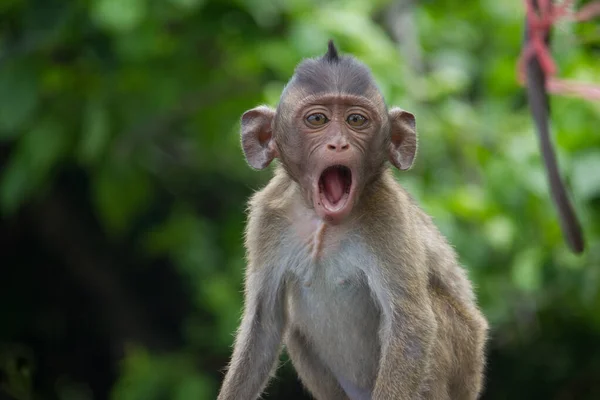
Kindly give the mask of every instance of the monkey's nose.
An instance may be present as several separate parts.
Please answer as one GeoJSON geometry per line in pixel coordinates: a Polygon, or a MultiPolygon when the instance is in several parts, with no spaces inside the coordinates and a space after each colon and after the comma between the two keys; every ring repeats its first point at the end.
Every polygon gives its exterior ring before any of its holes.
{"type": "Polygon", "coordinates": [[[327,145],[327,149],[333,151],[339,152],[344,151],[349,149],[349,145],[348,143],[344,141],[345,142],[338,142],[330,143],[327,145]]]}

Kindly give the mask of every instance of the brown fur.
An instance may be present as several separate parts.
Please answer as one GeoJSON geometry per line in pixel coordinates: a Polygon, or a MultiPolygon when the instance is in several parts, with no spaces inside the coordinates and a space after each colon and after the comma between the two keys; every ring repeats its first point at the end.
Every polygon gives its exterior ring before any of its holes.
{"type": "MultiPolygon", "coordinates": [[[[288,88],[286,96],[296,96],[295,103],[285,96],[276,114],[266,108],[250,110],[243,130],[244,150],[250,164],[265,167],[275,156],[282,160],[269,184],[250,199],[245,241],[247,256],[244,314],[235,342],[233,355],[218,400],[256,399],[263,390],[274,367],[283,342],[302,382],[314,397],[321,400],[478,399],[482,386],[488,324],[477,306],[471,285],[453,250],[432,222],[393,177],[386,160],[401,169],[409,169],[416,152],[416,133],[413,115],[395,108],[387,114],[378,97],[369,97],[373,86],[364,75],[360,81],[368,94],[331,92],[302,98],[306,85],[288,88]],[[352,182],[355,192],[349,192],[348,212],[327,221],[327,209],[318,214],[314,183],[326,166],[340,164],[352,168],[352,182]],[[331,117],[331,122],[322,128],[305,128],[301,112],[314,104],[331,117]],[[362,103],[361,109],[372,121],[365,131],[357,131],[345,126],[344,115],[362,103]],[[345,143],[334,152],[326,150],[331,143],[345,143]]],[[[337,64],[341,58],[330,46],[329,54],[310,68],[313,90],[319,78],[319,68],[324,65],[325,75],[345,72],[341,76],[363,73],[365,68],[351,69],[355,61],[337,64]]]]}

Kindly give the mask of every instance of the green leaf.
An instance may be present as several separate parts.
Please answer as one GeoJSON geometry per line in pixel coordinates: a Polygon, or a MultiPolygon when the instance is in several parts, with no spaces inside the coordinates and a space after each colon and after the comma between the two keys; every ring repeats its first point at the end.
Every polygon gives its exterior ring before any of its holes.
{"type": "Polygon", "coordinates": [[[579,156],[572,161],[572,184],[575,198],[582,201],[590,199],[600,195],[600,151],[595,150],[591,150],[579,156]]]}
{"type": "Polygon", "coordinates": [[[206,1],[207,0],[169,0],[170,3],[187,11],[190,11],[198,8],[202,6],[206,1]]]}
{"type": "Polygon", "coordinates": [[[155,359],[144,349],[135,347],[129,350],[122,364],[121,378],[115,385],[111,394],[111,399],[116,400],[151,400],[158,399],[163,397],[168,398],[165,394],[169,377],[163,373],[162,369],[155,359]]]}
{"type": "Polygon", "coordinates": [[[141,348],[132,348],[127,354],[121,368],[121,376],[111,392],[111,400],[149,400],[172,399],[180,400],[189,399],[208,399],[214,396],[214,387],[207,377],[197,374],[194,361],[191,354],[181,353],[152,354],[141,348]]]}
{"type": "Polygon", "coordinates": [[[29,173],[25,160],[21,157],[17,157],[13,159],[5,170],[0,181],[0,204],[3,214],[10,214],[14,212],[23,201],[31,192],[32,187],[28,179],[29,173]]]}
{"type": "Polygon", "coordinates": [[[88,102],[84,112],[83,121],[82,133],[78,151],[80,160],[84,163],[91,163],[97,161],[104,151],[109,140],[110,130],[110,120],[106,106],[103,101],[97,99],[93,99],[88,102]]]}
{"type": "Polygon", "coordinates": [[[174,394],[173,399],[176,400],[205,399],[209,399],[212,394],[211,386],[208,381],[208,379],[202,376],[192,375],[190,374],[181,378],[181,380],[174,390],[174,394]]]}
{"type": "Polygon", "coordinates": [[[6,64],[0,68],[0,139],[5,139],[14,137],[29,119],[33,113],[38,102],[38,77],[32,64],[23,64],[12,62],[6,64]]]}
{"type": "Polygon", "coordinates": [[[25,134],[20,143],[20,149],[24,154],[30,164],[32,171],[35,175],[44,176],[55,164],[66,151],[68,143],[68,137],[63,125],[57,120],[49,116],[35,124],[34,128],[25,134]]]}
{"type": "Polygon", "coordinates": [[[487,210],[486,203],[486,194],[481,187],[474,185],[465,185],[455,190],[453,195],[450,199],[449,205],[454,213],[471,220],[478,220],[484,217],[487,210]]]}
{"type": "Polygon", "coordinates": [[[528,248],[515,256],[512,268],[512,275],[513,283],[519,288],[524,291],[533,293],[540,289],[542,280],[541,269],[541,265],[542,259],[540,251],[536,248],[528,248]]]}
{"type": "Polygon", "coordinates": [[[51,176],[52,170],[55,165],[64,154],[68,143],[66,133],[61,125],[53,119],[44,119],[36,124],[33,129],[26,133],[20,142],[5,172],[0,181],[0,207],[4,213],[12,213],[44,182],[51,176]]]}
{"type": "Polygon", "coordinates": [[[515,236],[516,227],[511,219],[503,215],[499,215],[487,221],[483,227],[485,232],[485,235],[489,241],[496,249],[509,250],[515,236]]]}
{"type": "Polygon", "coordinates": [[[95,178],[94,187],[94,199],[96,207],[106,228],[113,234],[123,234],[133,225],[135,218],[141,215],[148,207],[152,198],[152,190],[147,176],[141,171],[130,165],[116,164],[111,164],[104,167],[95,178]]]}
{"type": "Polygon", "coordinates": [[[97,0],[92,9],[92,16],[98,24],[109,30],[117,32],[122,32],[131,30],[138,26],[144,17],[146,12],[146,0],[97,0]]]}

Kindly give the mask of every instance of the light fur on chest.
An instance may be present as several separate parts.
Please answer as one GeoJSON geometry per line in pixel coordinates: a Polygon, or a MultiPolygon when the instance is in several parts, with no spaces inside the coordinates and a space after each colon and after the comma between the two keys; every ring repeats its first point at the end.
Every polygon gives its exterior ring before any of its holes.
{"type": "Polygon", "coordinates": [[[300,281],[305,287],[310,287],[317,278],[327,285],[344,285],[351,279],[358,276],[365,264],[360,262],[369,257],[365,246],[358,235],[348,228],[328,225],[318,218],[308,216],[300,221],[296,220],[282,236],[282,245],[280,249],[280,260],[285,269],[300,281]]]}
{"type": "MultiPolygon", "coordinates": [[[[299,233],[297,229],[292,229],[283,237],[282,258],[290,277],[287,292],[287,312],[291,329],[298,329],[307,340],[309,344],[340,382],[345,382],[347,388],[368,388],[373,383],[379,355],[379,342],[377,334],[380,316],[379,308],[369,287],[368,269],[374,262],[367,247],[358,235],[349,231],[341,232],[318,221],[314,221],[310,235],[308,229],[299,233]],[[348,352],[347,348],[353,348],[354,352],[348,352]]],[[[300,228],[309,228],[306,224],[300,228]]]]}

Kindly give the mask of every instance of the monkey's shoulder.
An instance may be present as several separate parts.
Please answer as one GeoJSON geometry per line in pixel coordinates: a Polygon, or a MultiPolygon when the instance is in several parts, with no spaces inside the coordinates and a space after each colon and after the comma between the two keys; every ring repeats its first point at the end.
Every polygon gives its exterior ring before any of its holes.
{"type": "Polygon", "coordinates": [[[264,265],[265,260],[272,259],[277,249],[277,244],[280,243],[282,234],[290,224],[290,211],[297,196],[295,184],[283,173],[277,169],[275,174],[264,188],[254,193],[248,201],[248,216],[245,231],[245,243],[251,265],[255,261],[264,265]]]}
{"type": "Polygon", "coordinates": [[[267,226],[270,228],[274,225],[281,225],[285,223],[290,208],[297,194],[297,185],[277,167],[275,174],[270,180],[266,186],[252,195],[248,202],[248,209],[250,210],[248,218],[248,225],[256,225],[256,227],[262,227],[267,226]]]}

